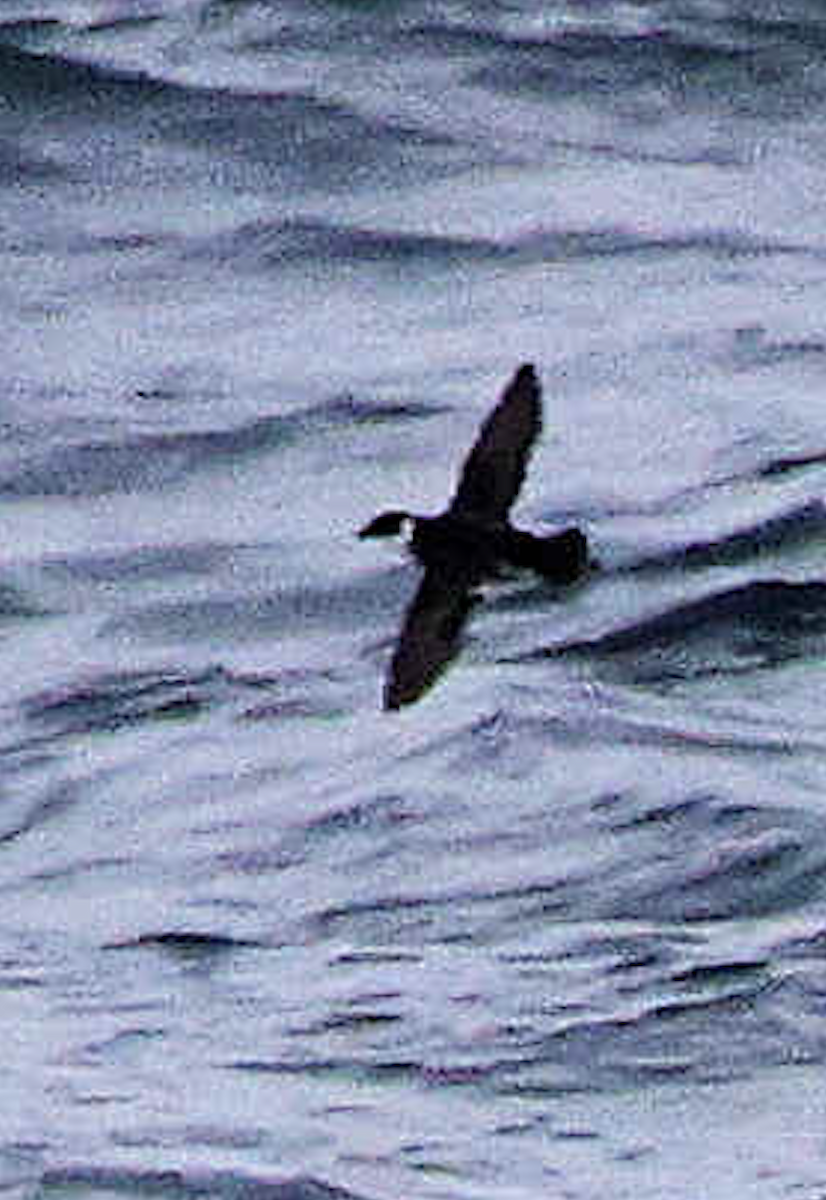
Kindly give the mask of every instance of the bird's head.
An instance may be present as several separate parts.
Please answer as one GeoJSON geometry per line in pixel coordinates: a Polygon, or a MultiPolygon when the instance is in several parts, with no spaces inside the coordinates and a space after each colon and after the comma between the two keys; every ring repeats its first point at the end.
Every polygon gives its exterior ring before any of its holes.
{"type": "Polygon", "coordinates": [[[400,537],[405,541],[409,541],[412,534],[413,520],[409,513],[399,510],[390,510],[380,514],[359,531],[358,537],[362,539],[371,538],[383,538],[400,537]]]}

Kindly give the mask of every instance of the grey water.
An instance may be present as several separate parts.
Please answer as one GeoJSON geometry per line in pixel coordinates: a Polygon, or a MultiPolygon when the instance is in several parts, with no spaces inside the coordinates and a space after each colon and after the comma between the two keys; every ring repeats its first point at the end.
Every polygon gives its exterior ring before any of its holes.
{"type": "Polygon", "coordinates": [[[11,1197],[276,1197],[280,1200],[821,1197],[826,1193],[826,407],[826,11],[813,0],[485,3],[321,0],[5,0],[0,13],[0,655],[0,1188],[11,1197]],[[382,677],[418,573],[413,563],[353,536],[381,507],[439,510],[483,418],[520,362],[537,364],[547,417],[515,517],[527,529],[586,528],[600,566],[581,586],[559,592],[526,578],[501,581],[474,610],[459,659],[426,697],[400,714],[381,712],[382,677]]]}

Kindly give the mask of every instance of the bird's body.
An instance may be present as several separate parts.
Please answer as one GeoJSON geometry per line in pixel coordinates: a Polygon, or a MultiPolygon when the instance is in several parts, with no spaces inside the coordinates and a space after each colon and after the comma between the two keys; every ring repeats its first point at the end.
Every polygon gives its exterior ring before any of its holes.
{"type": "Polygon", "coordinates": [[[397,509],[382,513],[359,532],[361,538],[403,535],[413,555],[425,569],[423,581],[409,609],[390,668],[385,693],[385,707],[396,709],[421,697],[456,653],[459,635],[475,598],[475,590],[484,580],[498,576],[504,568],[531,569],[555,584],[570,584],[583,575],[588,565],[587,539],[579,529],[571,528],[545,538],[513,528],[507,516],[520,490],[531,450],[542,427],[541,391],[532,365],[522,365],[485,423],[463,467],[454,498],[445,513],[434,517],[415,516],[397,509]]]}
{"type": "Polygon", "coordinates": [[[572,528],[548,537],[538,537],[505,523],[488,525],[455,517],[449,512],[437,517],[420,517],[415,519],[409,545],[412,552],[422,565],[429,569],[452,570],[459,564],[469,576],[479,576],[480,580],[498,576],[506,567],[531,570],[557,584],[572,583],[581,576],[587,559],[587,540],[580,530],[572,528]]]}

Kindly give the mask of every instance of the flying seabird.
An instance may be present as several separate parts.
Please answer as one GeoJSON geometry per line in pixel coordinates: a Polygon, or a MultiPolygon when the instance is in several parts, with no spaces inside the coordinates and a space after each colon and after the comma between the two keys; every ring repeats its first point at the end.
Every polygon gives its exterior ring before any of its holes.
{"type": "Polygon", "coordinates": [[[542,427],[541,389],[533,365],[521,365],[484,424],[462,470],[456,492],[447,510],[436,517],[417,516],[401,510],[383,512],[358,532],[360,538],[401,536],[425,573],[409,608],[389,668],[384,691],[384,707],[391,711],[416,701],[430,688],[458,650],[459,636],[470,611],[478,599],[477,589],[484,580],[500,576],[503,567],[530,569],[556,585],[571,584],[584,574],[589,563],[586,534],[574,526],[549,537],[538,537],[512,527],[507,516],[521,488],[530,453],[542,427]]]}

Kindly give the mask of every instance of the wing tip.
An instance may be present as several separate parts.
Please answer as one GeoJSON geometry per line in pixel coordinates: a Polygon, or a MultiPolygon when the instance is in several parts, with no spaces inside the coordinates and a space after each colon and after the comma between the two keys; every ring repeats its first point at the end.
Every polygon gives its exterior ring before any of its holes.
{"type": "Polygon", "coordinates": [[[505,391],[505,397],[515,400],[527,401],[536,412],[540,411],[542,390],[535,366],[531,363],[523,363],[516,371],[505,391]]]}

